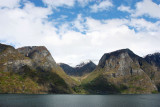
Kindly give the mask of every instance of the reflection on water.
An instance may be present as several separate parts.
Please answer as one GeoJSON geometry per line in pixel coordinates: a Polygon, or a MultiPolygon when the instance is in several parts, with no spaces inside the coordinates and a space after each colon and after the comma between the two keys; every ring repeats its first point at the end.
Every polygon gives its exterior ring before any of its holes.
{"type": "Polygon", "coordinates": [[[142,95],[26,95],[8,94],[0,94],[0,107],[160,107],[160,94],[142,95]]]}

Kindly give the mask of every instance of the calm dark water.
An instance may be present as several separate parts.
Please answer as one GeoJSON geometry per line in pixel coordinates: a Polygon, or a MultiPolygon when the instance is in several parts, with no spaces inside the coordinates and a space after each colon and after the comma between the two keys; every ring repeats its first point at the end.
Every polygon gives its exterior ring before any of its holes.
{"type": "Polygon", "coordinates": [[[142,95],[27,95],[9,94],[0,94],[0,107],[160,107],[160,94],[142,95]]]}

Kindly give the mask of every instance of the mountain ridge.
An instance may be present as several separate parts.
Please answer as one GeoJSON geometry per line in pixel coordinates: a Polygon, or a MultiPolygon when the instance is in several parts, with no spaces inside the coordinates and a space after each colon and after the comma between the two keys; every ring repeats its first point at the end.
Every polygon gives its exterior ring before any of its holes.
{"type": "Polygon", "coordinates": [[[85,63],[81,63],[76,67],[72,67],[64,63],[58,64],[56,62],[46,47],[42,46],[29,46],[23,47],[16,49],[10,45],[0,44],[0,88],[0,93],[15,93],[40,94],[49,93],[60,94],[64,93],[73,94],[118,94],[116,93],[125,94],[138,94],[155,93],[160,92],[160,76],[159,63],[160,59],[159,57],[159,53],[148,55],[143,58],[135,54],[129,49],[123,49],[114,51],[109,53],[105,53],[101,58],[97,66],[91,61],[85,63]],[[65,67],[68,67],[68,72],[66,72],[65,67]],[[70,73],[74,72],[74,74],[70,73]],[[76,74],[75,72],[76,68],[76,74]]]}

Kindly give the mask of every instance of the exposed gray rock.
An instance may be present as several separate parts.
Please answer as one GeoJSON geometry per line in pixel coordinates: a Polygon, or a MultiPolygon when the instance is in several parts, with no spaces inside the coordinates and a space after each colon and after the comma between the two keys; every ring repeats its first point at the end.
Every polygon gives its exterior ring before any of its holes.
{"type": "Polygon", "coordinates": [[[30,58],[35,62],[36,66],[37,66],[41,69],[45,71],[50,71],[53,67],[57,67],[57,65],[55,61],[48,50],[47,49],[46,47],[42,46],[34,46],[30,47],[25,47],[19,48],[17,49],[19,53],[23,54],[25,56],[30,58]]]}
{"type": "Polygon", "coordinates": [[[3,64],[7,67],[3,70],[6,72],[11,71],[16,72],[20,72],[20,69],[25,66],[27,66],[35,69],[34,66],[34,62],[32,60],[28,59],[23,59],[25,60],[19,60],[9,61],[3,64]]]}

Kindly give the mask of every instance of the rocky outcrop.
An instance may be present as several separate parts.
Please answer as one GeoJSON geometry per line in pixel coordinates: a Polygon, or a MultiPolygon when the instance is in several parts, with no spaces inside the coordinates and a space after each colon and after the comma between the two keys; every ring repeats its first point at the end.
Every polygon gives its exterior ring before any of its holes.
{"type": "Polygon", "coordinates": [[[14,47],[7,45],[5,45],[1,44],[0,47],[1,52],[0,53],[0,64],[1,70],[3,67],[3,71],[7,72],[8,71],[18,72],[16,71],[20,70],[21,67],[25,65],[30,66],[34,65],[33,64],[32,60],[27,58],[19,53],[14,47]]]}
{"type": "Polygon", "coordinates": [[[77,67],[72,67],[66,64],[62,63],[59,64],[62,69],[66,72],[66,74],[73,76],[83,76],[87,74],[92,72],[96,67],[96,65],[91,61],[86,61],[88,62],[83,62],[78,65],[75,66],[77,67]]]}
{"type": "Polygon", "coordinates": [[[35,66],[41,67],[40,68],[44,71],[49,71],[53,68],[58,66],[57,65],[55,61],[52,57],[50,53],[46,48],[47,47],[41,46],[34,46],[30,47],[25,47],[19,48],[17,49],[19,53],[20,53],[26,57],[28,57],[34,61],[35,62],[35,66]]]}

